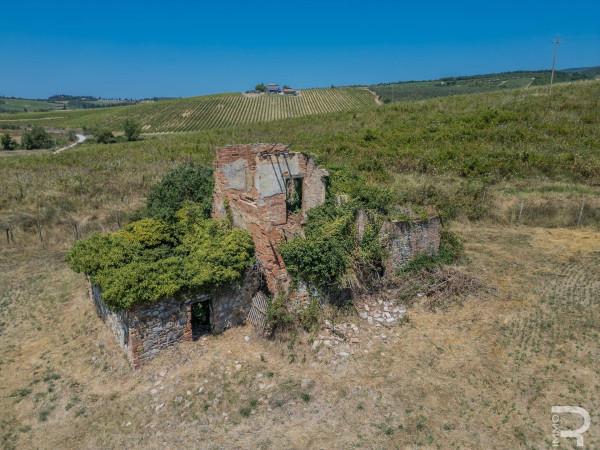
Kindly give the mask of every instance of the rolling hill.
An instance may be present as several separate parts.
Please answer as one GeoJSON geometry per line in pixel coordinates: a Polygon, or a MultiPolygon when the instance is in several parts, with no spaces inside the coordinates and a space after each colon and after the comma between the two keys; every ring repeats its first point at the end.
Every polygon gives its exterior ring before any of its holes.
{"type": "MultiPolygon", "coordinates": [[[[384,103],[398,101],[421,100],[429,98],[496,91],[514,88],[527,88],[531,86],[539,86],[549,84],[551,75],[550,70],[540,71],[522,71],[495,73],[491,74],[468,76],[451,77],[425,81],[412,81],[393,83],[384,83],[372,85],[368,87],[379,96],[384,103]]],[[[555,83],[592,79],[598,74],[600,67],[588,67],[563,70],[555,73],[555,83]]]]}
{"type": "Polygon", "coordinates": [[[116,130],[120,128],[124,120],[129,118],[134,119],[141,123],[144,133],[177,132],[229,127],[240,124],[255,123],[339,111],[353,111],[376,104],[372,93],[364,89],[354,88],[343,88],[339,89],[317,89],[303,90],[299,96],[266,95],[256,96],[246,96],[239,94],[222,94],[143,103],[130,106],[89,110],[61,111],[20,114],[0,114],[0,126],[10,124],[22,125],[37,124],[45,126],[73,128],[83,128],[106,127],[116,130]]]}

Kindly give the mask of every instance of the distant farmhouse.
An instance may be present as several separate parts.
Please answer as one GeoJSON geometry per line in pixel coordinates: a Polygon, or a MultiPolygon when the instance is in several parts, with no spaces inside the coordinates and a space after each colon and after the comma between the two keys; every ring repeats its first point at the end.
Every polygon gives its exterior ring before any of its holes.
{"type": "Polygon", "coordinates": [[[283,90],[282,89],[278,84],[271,83],[266,85],[266,93],[271,94],[278,94],[282,93],[283,90]]]}
{"type": "Polygon", "coordinates": [[[270,83],[265,85],[261,83],[256,86],[255,90],[249,90],[244,93],[249,96],[256,95],[260,95],[264,94],[271,95],[279,95],[296,96],[300,95],[300,91],[292,88],[288,86],[281,86],[275,83],[270,83]]]}

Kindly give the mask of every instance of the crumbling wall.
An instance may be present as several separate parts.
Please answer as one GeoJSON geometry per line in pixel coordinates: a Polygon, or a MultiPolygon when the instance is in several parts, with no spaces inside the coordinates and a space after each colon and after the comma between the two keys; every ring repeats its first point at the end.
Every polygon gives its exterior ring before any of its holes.
{"type": "Polygon", "coordinates": [[[192,305],[198,302],[210,302],[211,315],[210,320],[212,333],[220,333],[226,329],[243,323],[250,309],[252,297],[261,286],[261,274],[256,266],[247,271],[239,284],[225,286],[212,292],[184,292],[172,297],[168,297],[151,304],[138,306],[128,311],[113,310],[104,303],[98,286],[91,286],[91,296],[99,315],[109,327],[130,363],[135,368],[157,355],[163,350],[179,342],[192,340],[192,305]]]}
{"type": "Polygon", "coordinates": [[[238,285],[230,285],[217,290],[212,294],[211,313],[212,332],[219,333],[227,329],[244,323],[249,312],[254,294],[261,288],[262,280],[261,273],[257,265],[247,271],[242,282],[238,285]]]}
{"type": "Polygon", "coordinates": [[[209,296],[205,294],[188,294],[170,298],[165,298],[155,303],[138,307],[131,311],[131,323],[130,332],[132,344],[131,359],[135,367],[156,356],[161,351],[180,341],[192,339],[191,320],[191,304],[196,301],[208,300],[209,296]]]}
{"type": "Polygon", "coordinates": [[[230,216],[235,226],[246,229],[252,236],[255,246],[255,254],[263,269],[269,290],[274,293],[288,290],[290,280],[283,261],[277,249],[279,243],[299,232],[308,210],[325,202],[327,171],[317,166],[313,159],[302,153],[289,152],[287,146],[280,144],[251,144],[225,147],[217,151],[215,165],[215,187],[213,199],[213,216],[218,217],[230,216]],[[289,213],[286,206],[287,180],[295,178],[302,178],[302,199],[301,212],[294,214],[289,213]]]}
{"type": "Polygon", "coordinates": [[[90,283],[89,288],[89,292],[90,298],[94,304],[97,314],[106,324],[114,335],[119,346],[128,354],[130,350],[129,329],[129,316],[127,311],[117,311],[113,310],[106,305],[102,299],[100,287],[90,283]]]}
{"type": "Polygon", "coordinates": [[[440,243],[441,223],[439,217],[434,217],[421,220],[399,221],[386,221],[382,226],[380,234],[382,241],[387,249],[388,255],[384,263],[385,270],[387,274],[392,274],[401,269],[409,262],[418,255],[423,254],[432,256],[438,254],[440,243]]]}

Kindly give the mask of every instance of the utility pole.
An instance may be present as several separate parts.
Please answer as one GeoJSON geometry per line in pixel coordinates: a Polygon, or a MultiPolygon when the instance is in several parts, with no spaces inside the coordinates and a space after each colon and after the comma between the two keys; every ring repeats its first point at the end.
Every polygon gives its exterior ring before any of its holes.
{"type": "Polygon", "coordinates": [[[549,93],[550,98],[551,98],[553,82],[554,81],[555,71],[556,62],[558,46],[560,45],[560,39],[558,36],[554,39],[553,44],[554,44],[553,51],[553,56],[552,67],[550,84],[549,93]]]}

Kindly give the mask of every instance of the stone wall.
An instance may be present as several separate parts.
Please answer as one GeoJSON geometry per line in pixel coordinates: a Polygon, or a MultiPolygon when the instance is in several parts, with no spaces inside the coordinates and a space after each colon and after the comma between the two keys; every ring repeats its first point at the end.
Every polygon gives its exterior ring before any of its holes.
{"type": "Polygon", "coordinates": [[[163,299],[153,304],[140,306],[131,311],[130,333],[132,342],[131,359],[135,367],[157,355],[162,350],[180,341],[192,339],[191,326],[191,303],[208,300],[209,296],[205,294],[182,294],[175,297],[163,299]]]}
{"type": "Polygon", "coordinates": [[[253,144],[224,147],[218,150],[215,163],[215,184],[213,210],[213,217],[224,217],[229,213],[235,226],[246,229],[252,236],[255,246],[255,253],[263,268],[267,285],[272,293],[287,291],[290,281],[283,261],[277,250],[278,244],[288,237],[300,232],[302,224],[309,209],[325,202],[327,171],[318,167],[310,156],[300,153],[289,152],[287,146],[280,144],[253,144]],[[300,212],[293,214],[286,210],[286,181],[302,178],[302,203],[300,212]]]}
{"type": "Polygon", "coordinates": [[[399,270],[418,255],[425,254],[432,256],[438,254],[440,242],[441,223],[439,217],[433,217],[422,220],[400,221],[388,221],[383,224],[381,230],[381,238],[388,252],[388,256],[384,263],[386,274],[392,274],[399,270]]]}
{"type": "Polygon", "coordinates": [[[214,333],[220,333],[226,329],[243,323],[251,306],[252,297],[261,287],[261,273],[257,265],[247,271],[239,284],[226,286],[211,292],[183,292],[174,297],[169,297],[148,305],[140,305],[127,311],[116,311],[108,307],[102,299],[99,287],[91,285],[91,297],[98,313],[111,330],[133,367],[137,368],[146,361],[154,357],[161,351],[178,342],[192,340],[192,304],[209,301],[211,330],[214,333]]]}
{"type": "Polygon", "coordinates": [[[212,329],[214,333],[219,333],[231,327],[244,324],[252,303],[252,299],[256,292],[260,290],[263,282],[262,277],[262,273],[258,265],[256,265],[247,271],[242,282],[238,285],[227,286],[217,290],[212,294],[211,313],[211,319],[212,329]]]}
{"type": "Polygon", "coordinates": [[[89,289],[90,298],[94,304],[97,314],[107,325],[114,335],[119,345],[126,353],[130,353],[129,324],[129,315],[127,311],[114,311],[106,305],[102,299],[100,287],[90,284],[89,289]]]}

